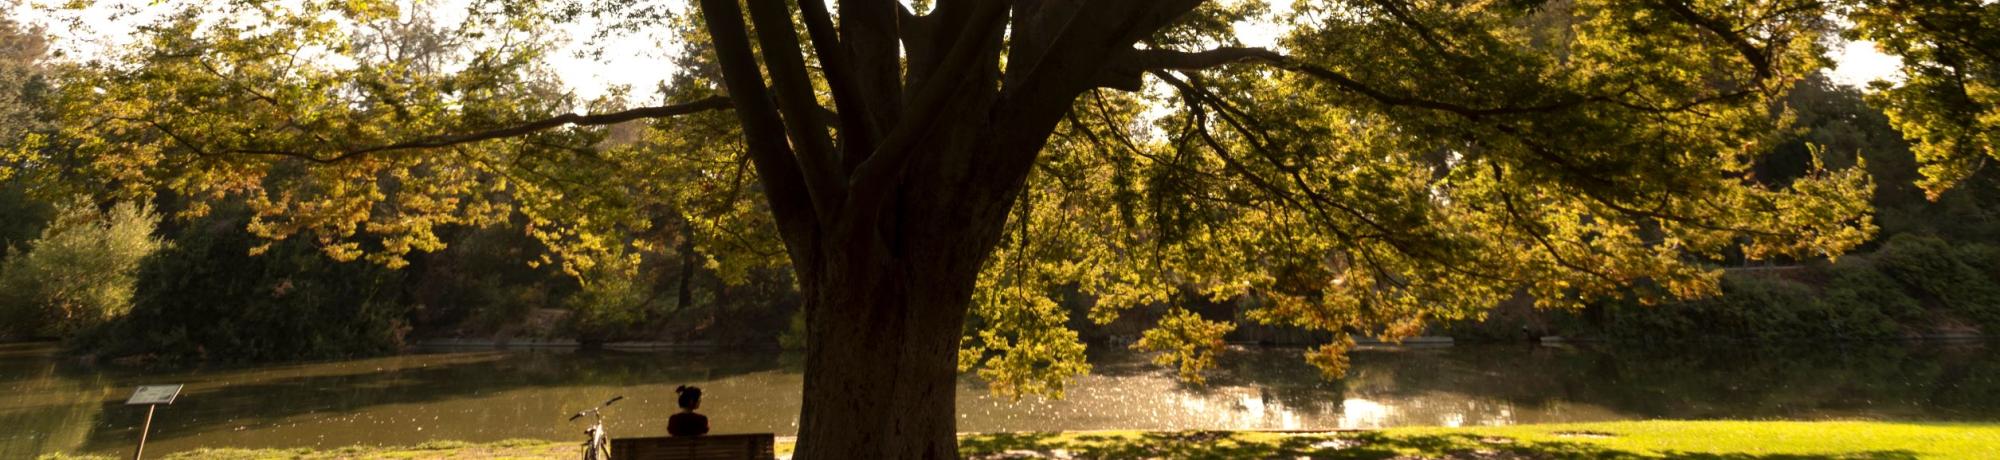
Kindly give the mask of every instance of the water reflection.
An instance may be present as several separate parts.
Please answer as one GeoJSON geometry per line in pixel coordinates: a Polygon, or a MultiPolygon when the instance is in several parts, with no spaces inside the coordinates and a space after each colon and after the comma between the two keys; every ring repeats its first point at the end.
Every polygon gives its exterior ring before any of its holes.
{"type": "MultiPolygon", "coordinates": [[[[1066,400],[1010,399],[986,394],[976,382],[964,381],[958,403],[963,431],[1012,431],[1120,429],[1265,429],[1294,430],[1429,425],[1455,426],[1658,418],[2000,420],[2000,361],[1981,344],[1764,349],[1617,351],[1520,346],[1477,346],[1357,351],[1349,378],[1326,382],[1292,350],[1237,350],[1226,355],[1207,386],[1188,386],[1130,352],[1104,352],[1092,357],[1097,372],[1075,383],[1066,400]]],[[[327,363],[162,371],[68,365],[45,346],[9,345],[0,349],[0,457],[29,458],[46,451],[116,453],[130,448],[144,410],[121,405],[132,387],[146,383],[186,383],[181,401],[160,411],[148,451],[169,452],[208,446],[277,447],[412,444],[435,439],[486,441],[514,438],[570,439],[581,429],[563,422],[565,415],[616,393],[628,398],[609,412],[614,435],[661,435],[677,384],[695,383],[708,390],[703,406],[717,432],[795,432],[801,369],[795,357],[767,354],[609,353],[453,351],[327,363]]]]}

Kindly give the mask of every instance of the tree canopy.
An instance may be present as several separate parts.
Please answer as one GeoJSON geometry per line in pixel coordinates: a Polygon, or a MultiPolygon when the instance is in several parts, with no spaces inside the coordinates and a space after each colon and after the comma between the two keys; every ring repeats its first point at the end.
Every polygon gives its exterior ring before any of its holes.
{"type": "MultiPolygon", "coordinates": [[[[804,443],[825,442],[824,456],[918,457],[938,450],[951,421],[900,415],[880,426],[834,427],[824,420],[870,413],[932,413],[942,367],[976,372],[1006,394],[1058,394],[1069,377],[1089,370],[1057,296],[1072,290],[1092,298],[1091,320],[1106,321],[1137,307],[1164,308],[1163,320],[1137,342],[1196,380],[1234,318],[1205,318],[1179,306],[1198,298],[1247,304],[1251,320],[1334,333],[1307,358],[1337,376],[1355,334],[1400,340],[1435,320],[1475,317],[1497,302],[1525,294],[1545,308],[1574,308],[1595,298],[1694,298],[1716,292],[1716,259],[1837,256],[1872,236],[1869,176],[1858,166],[1819,168],[1781,181],[1756,178],[1755,167],[1793,127],[1786,94],[1828,65],[1825,48],[1845,11],[1863,36],[1879,38],[1882,6],[1783,0],[1340,1],[1271,5],[1256,1],[847,0],[823,2],[703,0],[692,6],[480,0],[449,20],[431,3],[311,1],[166,3],[133,44],[61,67],[55,144],[20,168],[134,198],[165,192],[207,203],[241,200],[256,213],[246,230],[270,239],[311,238],[331,256],[399,267],[410,252],[440,250],[439,228],[488,225],[519,215],[552,251],[530,263],[558,263],[588,284],[667,248],[659,227],[685,228],[689,248],[714,267],[792,266],[807,300],[809,358],[804,443]],[[665,77],[655,106],[628,92],[586,101],[564,91],[546,31],[559,24],[607,16],[622,27],[664,31],[680,44],[679,73],[665,77]],[[1238,36],[1260,19],[1283,31],[1272,46],[1247,46],[1238,36]],[[877,429],[926,440],[886,442],[827,434],[877,429]],[[616,126],[645,126],[621,140],[616,126]],[[817,392],[887,393],[835,398],[817,392]]],[[[1907,125],[1929,109],[1913,104],[1891,113],[1909,134],[1931,140],[1907,125]]],[[[1924,158],[1944,158],[1965,148],[1922,146],[1924,158]]]]}

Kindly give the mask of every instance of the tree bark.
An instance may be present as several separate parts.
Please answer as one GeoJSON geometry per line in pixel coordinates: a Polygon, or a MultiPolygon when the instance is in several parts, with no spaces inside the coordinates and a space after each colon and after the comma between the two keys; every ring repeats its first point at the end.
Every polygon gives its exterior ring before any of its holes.
{"type": "Polygon", "coordinates": [[[980,267],[997,242],[1009,208],[1000,200],[969,200],[967,195],[984,187],[970,186],[965,169],[931,164],[939,158],[976,156],[982,149],[976,141],[989,133],[982,124],[956,121],[932,130],[913,175],[903,179],[879,212],[829,233],[816,245],[817,264],[798,268],[807,311],[807,356],[798,459],[957,459],[956,419],[957,353],[980,267]]]}
{"type": "Polygon", "coordinates": [[[822,274],[807,294],[809,316],[837,315],[851,320],[809,320],[804,399],[800,428],[801,443],[796,459],[956,459],[956,374],[955,357],[976,271],[954,273],[935,271],[909,261],[889,261],[873,273],[822,274]]]}

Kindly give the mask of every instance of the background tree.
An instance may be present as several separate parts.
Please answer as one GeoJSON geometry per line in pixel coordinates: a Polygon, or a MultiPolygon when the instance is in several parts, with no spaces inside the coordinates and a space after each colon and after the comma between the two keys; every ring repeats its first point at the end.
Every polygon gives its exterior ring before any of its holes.
{"type": "MultiPolygon", "coordinates": [[[[0,17],[0,216],[8,216],[0,221],[0,252],[5,252],[7,248],[20,246],[36,236],[51,210],[44,202],[29,198],[29,184],[14,174],[32,154],[45,146],[49,128],[46,96],[49,89],[46,72],[41,61],[45,56],[47,43],[40,30],[29,28],[8,17],[0,17]]],[[[11,10],[16,4],[10,1],[0,3],[11,10]]]]}
{"type": "Polygon", "coordinates": [[[1860,0],[1846,6],[1854,27],[1846,33],[1851,37],[1874,41],[1880,50],[1901,60],[1901,82],[1874,82],[1871,102],[1882,107],[1897,129],[1910,140],[1924,176],[1919,183],[1933,198],[1972,175],[2000,153],[1995,137],[2000,130],[2000,88],[1995,82],[2000,76],[2000,6],[1983,2],[1932,2],[1893,0],[1860,0]]]}
{"type": "Polygon", "coordinates": [[[153,233],[159,218],[149,206],[120,203],[105,210],[82,198],[60,206],[53,220],[23,253],[11,254],[0,268],[0,321],[11,335],[26,337],[59,337],[103,324],[130,312],[140,262],[164,245],[153,233]]]}
{"type": "Polygon", "coordinates": [[[1761,183],[1782,184],[1815,170],[1814,161],[1824,162],[1827,167],[1842,168],[1859,165],[1865,168],[1877,186],[1872,201],[1880,231],[1876,242],[1901,233],[1931,234],[1962,242],[2000,242],[2000,216],[1992,203],[2000,199],[2000,188],[1993,185],[2000,176],[2000,170],[1982,169],[1960,180],[1971,185],[1930,194],[1918,183],[1925,177],[1910,145],[1882,111],[1869,103],[1862,89],[1833,83],[1823,76],[1812,76],[1795,85],[1784,101],[1794,117],[1793,133],[1770,154],[1760,160],[1754,172],[1761,183]]]}
{"type": "MultiPolygon", "coordinates": [[[[552,86],[541,28],[592,13],[647,18],[656,10],[619,3],[589,7],[496,0],[473,3],[441,74],[366,40],[370,26],[406,19],[412,8],[367,0],[266,5],[179,3],[135,45],[73,69],[61,86],[65,141],[76,144],[90,177],[133,196],[163,190],[209,202],[239,196],[252,207],[249,231],[272,239],[309,238],[334,257],[402,266],[410,253],[440,249],[439,226],[488,225],[519,214],[565,269],[583,277],[636,262],[646,244],[608,236],[662,225],[643,205],[740,174],[685,166],[674,143],[717,139],[682,133],[650,148],[604,148],[605,126],[649,118],[704,117],[728,109],[763,205],[722,200],[744,217],[716,233],[772,229],[805,299],[807,362],[799,455],[808,458],[955,458],[955,375],[962,364],[1016,392],[1060,391],[1061,376],[1083,371],[1073,333],[1064,335],[1046,298],[1056,287],[1074,286],[1097,297],[1093,317],[1200,296],[1254,300],[1257,320],[1337,333],[1309,359],[1337,373],[1352,333],[1405,338],[1431,319],[1470,316],[1523,288],[1552,309],[1600,296],[1689,297],[1714,292],[1717,274],[1700,263],[1732,252],[1751,257],[1837,255],[1871,235],[1865,173],[1821,168],[1781,185],[1755,182],[1749,170],[1788,120],[1771,107],[1793,82],[1824,67],[1825,5],[1811,1],[1304,2],[1277,16],[1289,28],[1275,50],[1240,46],[1234,24],[1265,11],[1261,3],[1182,0],[835,2],[701,0],[696,4],[714,71],[674,83],[672,104],[624,109],[617,98],[582,102],[552,86]]],[[[1141,343],[1198,372],[1227,323],[1177,310],[1141,343]]]]}
{"type": "Polygon", "coordinates": [[[180,230],[173,245],[127,270],[125,280],[128,294],[137,288],[125,319],[71,340],[100,356],[137,356],[160,359],[198,358],[222,362],[281,359],[331,359],[397,351],[402,344],[403,335],[408,332],[407,307],[397,301],[398,282],[409,274],[372,264],[334,262],[323,257],[313,243],[306,241],[270,242],[242,232],[248,214],[231,205],[180,230]],[[268,245],[263,253],[251,257],[250,248],[268,245]]]}

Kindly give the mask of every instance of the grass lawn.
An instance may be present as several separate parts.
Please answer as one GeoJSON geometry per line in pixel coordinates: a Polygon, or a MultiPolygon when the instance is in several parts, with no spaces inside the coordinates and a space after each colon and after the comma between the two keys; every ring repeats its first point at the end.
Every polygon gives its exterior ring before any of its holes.
{"type": "Polygon", "coordinates": [[[1053,434],[1025,433],[970,436],[961,442],[968,457],[1023,458],[1029,457],[1223,459],[1243,458],[1382,459],[1670,459],[1758,460],[1874,459],[2000,459],[2000,424],[1837,422],[1649,421],[1464,428],[1410,428],[1334,433],[1207,432],[1093,432],[1053,434]]]}
{"type": "MultiPolygon", "coordinates": [[[[1223,432],[1144,432],[1132,431],[984,434],[962,438],[962,454],[973,459],[1079,458],[1084,459],[1163,458],[1172,459],[1253,459],[1282,458],[1398,460],[1433,459],[1523,460],[1534,459],[1655,459],[1680,458],[1725,460],[1910,459],[2000,459],[2000,424],[1843,422],[1647,421],[1464,428],[1411,428],[1331,433],[1223,432]]],[[[277,450],[212,449],[164,456],[167,460],[368,459],[577,459],[575,443],[516,440],[488,443],[435,442],[413,447],[352,447],[320,451],[305,449],[277,450]]],[[[791,445],[781,442],[779,452],[788,455],[791,445]]],[[[49,456],[44,459],[66,459],[79,457],[49,456]]]]}

